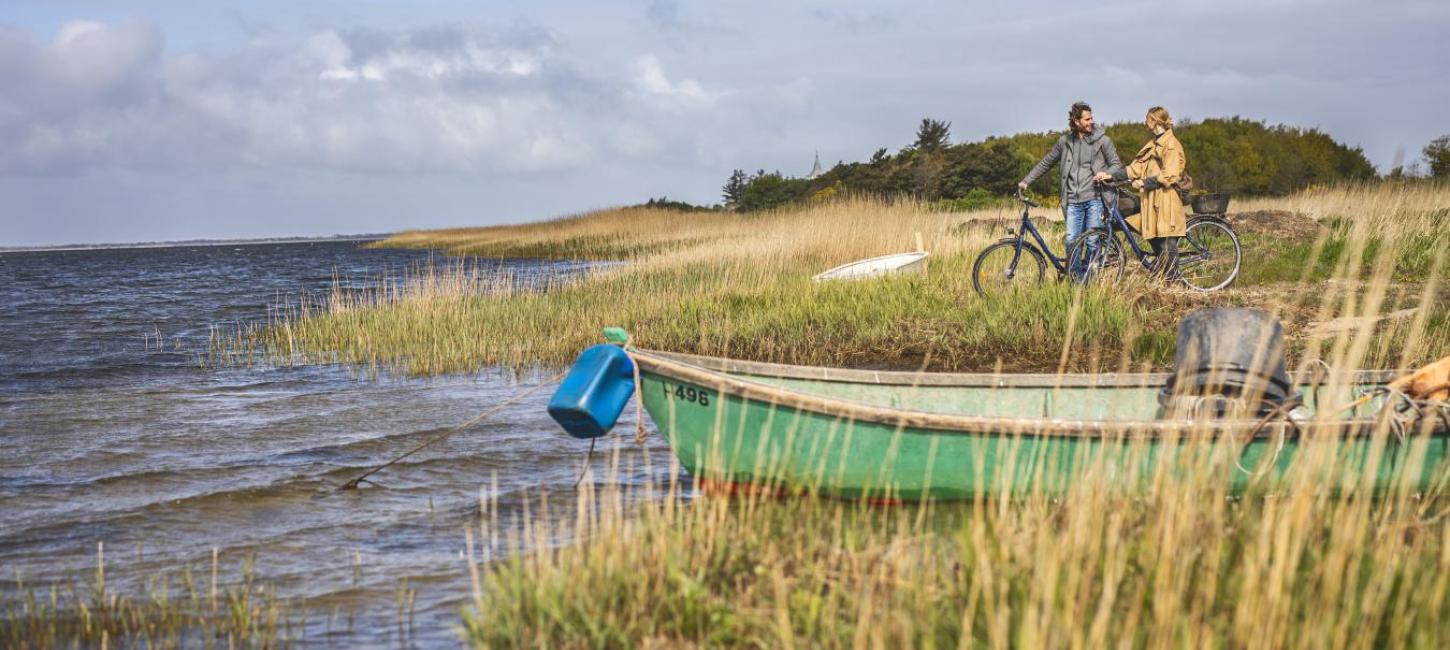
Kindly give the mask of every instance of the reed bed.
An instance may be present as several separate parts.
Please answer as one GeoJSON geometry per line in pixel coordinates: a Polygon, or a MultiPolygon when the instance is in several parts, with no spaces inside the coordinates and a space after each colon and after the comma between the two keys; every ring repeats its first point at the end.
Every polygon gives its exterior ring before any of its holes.
{"type": "MultiPolygon", "coordinates": [[[[1444,184],[1381,184],[1309,189],[1290,198],[1246,200],[1234,209],[1286,211],[1314,229],[1278,233],[1272,223],[1242,233],[1245,250],[1240,282],[1227,291],[1207,295],[1154,285],[1135,272],[1121,285],[1080,290],[1057,281],[998,300],[981,300],[970,287],[970,266],[977,253],[1015,224],[1017,213],[1005,208],[969,213],[936,213],[917,203],[851,198],[765,214],[685,213],[648,209],[607,210],[538,224],[404,233],[378,244],[431,248],[462,255],[625,261],[541,291],[509,291],[507,279],[431,269],[364,295],[339,292],[316,304],[292,305],[269,322],[216,337],[212,357],[346,363],[426,375],[498,366],[564,365],[607,326],[624,326],[642,347],[757,360],[812,364],[960,370],[1094,370],[1096,354],[1062,355],[1071,346],[1130,351],[1133,364],[1161,368],[1168,364],[1177,318],[1204,305],[1247,305],[1270,309],[1285,318],[1295,359],[1314,357],[1315,328],[1337,319],[1366,317],[1347,293],[1368,293],[1376,260],[1394,261],[1383,288],[1386,313],[1420,308],[1432,324],[1444,327],[1447,309],[1444,289],[1426,278],[1445,273],[1450,214],[1450,187],[1444,184]],[[810,276],[842,262],[916,248],[917,237],[932,254],[927,275],[848,283],[815,283],[810,276]]],[[[1367,363],[1392,364],[1404,347],[1398,320],[1381,323],[1383,343],[1367,363]]],[[[1054,210],[1036,210],[1051,242],[1061,253],[1061,230],[1054,210]]],[[[1413,358],[1450,351],[1450,345],[1433,338],[1414,350],[1413,358]]]]}
{"type": "Polygon", "coordinates": [[[0,597],[0,642],[7,648],[134,647],[154,648],[215,647],[286,647],[296,642],[302,623],[288,600],[279,597],[269,586],[257,580],[250,557],[242,562],[237,579],[222,579],[220,558],[214,553],[208,575],[198,576],[190,565],[149,579],[144,584],[121,589],[107,582],[105,546],[97,546],[97,566],[92,579],[83,584],[39,590],[16,577],[15,590],[0,597]]]}
{"type": "Polygon", "coordinates": [[[1288,484],[1255,486],[1245,498],[1228,496],[1226,448],[1201,441],[1189,445],[1175,465],[1143,469],[1141,449],[1089,462],[1065,496],[1032,489],[968,502],[884,506],[810,498],[777,499],[767,490],[731,498],[699,493],[689,484],[672,483],[662,498],[637,503],[608,480],[554,511],[543,497],[534,516],[515,524],[485,517],[477,538],[537,549],[487,566],[470,559],[475,598],[464,617],[465,638],[476,647],[860,647],[997,648],[1208,647],[1437,648],[1450,642],[1443,620],[1450,611],[1450,502],[1441,486],[1429,493],[1371,494],[1351,482],[1341,491],[1326,490],[1321,477],[1345,461],[1329,441],[1310,451],[1288,484]],[[565,535],[583,542],[561,549],[545,543],[565,535]]]}
{"type": "MultiPolygon", "coordinates": [[[[477,536],[468,536],[474,600],[464,617],[465,638],[476,647],[847,647],[1010,648],[1194,647],[1437,648],[1450,644],[1450,526],[1450,467],[1444,463],[1445,437],[1432,437],[1433,419],[1406,433],[1385,416],[1365,447],[1310,429],[1283,475],[1241,463],[1241,442],[1189,425],[1163,439],[1178,451],[1152,454],[1148,442],[1112,434],[1073,471],[1066,488],[1052,471],[1037,473],[1025,484],[993,485],[971,500],[886,506],[816,497],[816,487],[772,483],[728,494],[709,489],[715,468],[671,481],[661,494],[638,498],[609,477],[636,473],[615,457],[574,503],[553,505],[542,495],[532,516],[512,522],[485,513],[477,536]],[[474,561],[475,538],[482,546],[537,549],[486,565],[474,561]],[[1375,486],[1370,470],[1384,462],[1394,469],[1389,487],[1375,486]],[[1432,459],[1427,489],[1409,479],[1423,459],[1432,459]],[[541,542],[562,537],[584,541],[562,548],[541,542]]],[[[1391,224],[1370,237],[1351,230],[1331,281],[1275,298],[1280,315],[1302,315],[1336,325],[1305,334],[1303,353],[1335,369],[1408,364],[1444,352],[1445,320],[1438,261],[1412,292],[1396,281],[1400,235],[1391,224]],[[1386,323],[1387,306],[1407,301],[1413,314],[1386,323]],[[1364,251],[1376,239],[1383,243],[1364,268],[1364,251]]],[[[1000,454],[1009,457],[1032,436],[1026,424],[1000,454]]],[[[1130,367],[1137,353],[1125,346],[1106,355],[1130,367]]],[[[1324,408],[1314,424],[1328,426],[1339,413],[1324,408]]]]}

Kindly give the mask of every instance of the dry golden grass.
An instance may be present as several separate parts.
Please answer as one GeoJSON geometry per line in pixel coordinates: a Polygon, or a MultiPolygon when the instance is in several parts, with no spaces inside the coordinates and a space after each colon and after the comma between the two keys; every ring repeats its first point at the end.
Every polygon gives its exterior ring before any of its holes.
{"type": "MultiPolygon", "coordinates": [[[[1450,190],[1445,184],[1377,185],[1314,189],[1283,199],[1257,199],[1234,204],[1236,209],[1292,209],[1332,224],[1315,238],[1299,240],[1268,234],[1245,234],[1242,280],[1228,291],[1204,295],[1156,288],[1134,273],[1124,285],[1088,291],[1084,297],[1060,281],[1004,300],[982,300],[970,287],[970,267],[977,253],[1015,224],[1019,213],[1006,209],[967,213],[932,212],[917,203],[846,199],[763,214],[685,213],[648,209],[609,210],[536,224],[403,233],[380,244],[431,248],[471,255],[552,259],[615,259],[628,261],[540,293],[510,292],[504,279],[457,273],[401,278],[386,290],[365,297],[338,293],[323,305],[301,305],[266,326],[217,338],[218,355],[260,350],[278,359],[341,361],[422,374],[471,370],[490,365],[563,365],[608,326],[624,326],[647,348],[807,364],[918,367],[925,361],[933,369],[1056,369],[1066,340],[1070,310],[1082,310],[1074,341],[1108,350],[1129,350],[1135,361],[1161,367],[1168,362],[1176,320],[1192,308],[1214,304],[1257,305],[1283,315],[1295,356],[1317,356],[1311,331],[1330,320],[1367,315],[1359,296],[1375,287],[1369,280],[1377,264],[1393,262],[1380,290],[1387,311],[1424,305],[1429,327],[1446,329],[1444,289],[1425,279],[1443,273],[1450,190]],[[927,276],[840,284],[810,282],[812,274],[847,261],[915,249],[918,235],[932,255],[927,276]]],[[[1403,350],[1396,321],[1383,323],[1372,365],[1394,365],[1403,350]]],[[[1032,211],[1060,254],[1061,228],[1041,217],[1057,217],[1055,208],[1032,211]]],[[[1450,345],[1432,339],[1411,352],[1410,359],[1450,351],[1450,345]]],[[[1068,368],[1091,371],[1090,355],[1072,355],[1068,368]]]]}
{"type": "MultiPolygon", "coordinates": [[[[1223,445],[1198,437],[1174,464],[1134,462],[1087,464],[1064,497],[1038,491],[982,497],[961,506],[930,502],[893,508],[826,500],[775,500],[770,489],[732,498],[692,493],[689,486],[671,483],[664,495],[632,494],[608,477],[638,471],[612,462],[601,484],[588,483],[576,502],[551,510],[545,496],[532,516],[517,523],[486,516],[478,535],[490,546],[541,548],[487,567],[474,564],[474,603],[464,618],[468,640],[478,647],[1049,647],[1438,648],[1450,643],[1450,529],[1450,471],[1439,466],[1428,490],[1402,483],[1384,493],[1352,480],[1331,490],[1324,479],[1347,469],[1338,440],[1305,440],[1287,482],[1252,484],[1244,497],[1231,497],[1226,475],[1213,464],[1223,445]],[[566,537],[585,541],[560,549],[542,542],[566,537]]],[[[1336,226],[1342,237],[1306,242],[1309,261],[1338,246],[1323,280],[1307,264],[1298,280],[1274,282],[1223,294],[1224,301],[1264,305],[1289,318],[1303,354],[1339,367],[1408,364],[1447,352],[1442,252],[1434,254],[1416,281],[1403,281],[1403,254],[1424,237],[1443,242],[1443,234],[1425,229],[1426,217],[1450,204],[1442,187],[1412,213],[1381,190],[1336,191],[1296,204],[1327,220],[1352,207],[1378,227],[1336,226]],[[1310,331],[1313,321],[1339,324],[1310,331]]],[[[757,254],[789,260],[806,248],[859,258],[863,252],[820,237],[765,247],[757,254]]],[[[1202,303],[1135,285],[1144,297],[1130,314],[1177,313],[1202,303]]],[[[1424,437],[1400,443],[1382,426],[1369,454],[1424,454],[1445,439],[1424,437]]],[[[1041,309],[1018,296],[1014,305],[997,305],[992,312],[1041,309]]]]}
{"type": "Polygon", "coordinates": [[[925,503],[891,508],[824,500],[702,496],[677,483],[644,503],[609,480],[553,510],[544,497],[524,522],[485,516],[478,535],[488,546],[539,549],[492,565],[473,564],[474,602],[464,619],[468,638],[476,647],[1049,647],[1437,648],[1450,641],[1443,619],[1450,611],[1450,533],[1444,484],[1427,494],[1329,494],[1309,481],[1235,500],[1206,472],[1155,472],[1145,481],[1088,472],[1060,499],[1028,492],[1015,499],[987,498],[959,505],[925,503]],[[556,549],[550,539],[582,539],[577,545],[556,549]]]}
{"type": "Polygon", "coordinates": [[[104,545],[97,545],[97,569],[88,584],[39,592],[17,580],[15,591],[0,598],[0,644],[7,648],[142,647],[146,648],[221,647],[291,647],[302,632],[291,602],[277,596],[274,589],[256,580],[250,556],[242,561],[239,580],[225,581],[219,578],[221,566],[218,554],[214,550],[208,576],[195,574],[191,566],[149,578],[143,586],[121,590],[108,584],[104,545]]]}
{"type": "Polygon", "coordinates": [[[1450,183],[1408,182],[1386,182],[1313,187],[1285,197],[1234,198],[1231,207],[1237,211],[1272,210],[1284,210],[1322,221],[1341,217],[1374,230],[1385,228],[1420,230],[1414,221],[1436,212],[1450,209],[1450,183]]]}
{"type": "Polygon", "coordinates": [[[687,213],[641,208],[608,210],[537,223],[494,227],[402,232],[375,245],[432,248],[451,253],[499,257],[521,257],[517,253],[525,250],[547,259],[622,259],[615,252],[626,251],[625,257],[645,257],[657,262],[680,263],[694,260],[729,261],[745,258],[779,271],[782,263],[795,268],[801,260],[816,263],[843,262],[883,253],[915,249],[915,234],[922,233],[927,249],[940,256],[973,251],[985,241],[985,231],[962,234],[953,230],[961,224],[986,219],[1016,219],[1016,212],[1000,210],[971,213],[935,213],[916,202],[887,203],[857,198],[774,212],[751,214],[720,212],[687,213]]]}

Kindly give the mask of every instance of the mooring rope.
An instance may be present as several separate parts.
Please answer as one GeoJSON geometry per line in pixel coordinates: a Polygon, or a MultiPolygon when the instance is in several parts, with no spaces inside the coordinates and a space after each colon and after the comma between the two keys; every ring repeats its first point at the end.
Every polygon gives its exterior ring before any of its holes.
{"type": "Polygon", "coordinates": [[[591,438],[589,449],[586,455],[584,462],[581,467],[580,472],[573,485],[576,489],[592,465],[592,459],[596,443],[598,438],[591,438]]]}
{"type": "Polygon", "coordinates": [[[643,393],[642,384],[638,362],[627,348],[625,351],[633,368],[633,379],[635,391],[635,415],[636,421],[635,444],[643,447],[647,439],[647,433],[644,425],[643,412],[643,393]]]}
{"type": "MultiPolygon", "coordinates": [[[[1276,419],[1281,419],[1290,426],[1286,427],[1279,426],[1276,446],[1268,465],[1270,471],[1277,463],[1280,455],[1286,444],[1288,434],[1286,429],[1293,429],[1296,440],[1303,439],[1303,433],[1292,413],[1293,409],[1297,408],[1303,404],[1302,400],[1295,397],[1275,406],[1265,415],[1258,422],[1249,433],[1243,444],[1245,449],[1269,423],[1276,419]]],[[[1245,474],[1252,476],[1253,472],[1242,466],[1242,453],[1235,460],[1236,467],[1245,474]]]]}
{"type": "Polygon", "coordinates": [[[479,422],[493,415],[535,393],[562,380],[567,373],[561,373],[530,388],[467,421],[455,426],[399,456],[385,463],[372,468],[340,486],[336,491],[341,491],[357,489],[362,482],[367,481],[368,477],[390,466],[395,464],[424,449],[445,439],[455,433],[479,422]]]}

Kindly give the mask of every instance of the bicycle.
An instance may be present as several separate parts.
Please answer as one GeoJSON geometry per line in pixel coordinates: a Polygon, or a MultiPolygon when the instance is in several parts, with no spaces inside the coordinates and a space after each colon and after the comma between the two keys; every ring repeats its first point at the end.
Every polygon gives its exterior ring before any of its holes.
{"type": "Polygon", "coordinates": [[[1014,284],[1030,283],[1035,286],[1041,284],[1046,274],[1047,264],[1049,260],[1061,278],[1069,272],[1068,259],[1057,257],[1030,219],[1029,208],[1041,207],[1037,203],[1028,198],[1019,190],[1014,197],[1023,203],[1020,228],[1008,230],[1009,236],[1001,239],[987,248],[978,256],[973,265],[973,285],[978,294],[985,297],[990,293],[996,293],[1014,284]],[[1021,265],[1024,251],[1030,260],[1026,266],[1021,265]],[[1028,233],[1035,239],[1036,245],[1026,240],[1028,233]]]}
{"type": "MultiPolygon", "coordinates": [[[[1192,203],[1193,211],[1187,216],[1184,236],[1180,239],[1178,273],[1174,280],[1200,292],[1220,290],[1230,285],[1236,278],[1241,267],[1242,249],[1236,234],[1223,218],[1228,204],[1228,194],[1220,193],[1196,197],[1192,203]]],[[[1124,191],[1120,184],[1110,184],[1119,200],[1111,202],[1102,196],[1106,217],[1104,227],[1091,229],[1076,240],[1067,252],[1068,266],[1084,269],[1078,280],[1085,284],[1095,281],[1115,281],[1121,278],[1126,265],[1124,251],[1118,237],[1120,232],[1140,264],[1152,274],[1156,257],[1140,244],[1137,231],[1133,229],[1117,206],[1121,202],[1136,203],[1137,197],[1124,191]]]]}

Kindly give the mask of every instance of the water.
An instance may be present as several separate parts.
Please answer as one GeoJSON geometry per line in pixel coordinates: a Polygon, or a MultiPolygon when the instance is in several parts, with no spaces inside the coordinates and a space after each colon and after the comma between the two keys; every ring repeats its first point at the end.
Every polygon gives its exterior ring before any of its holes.
{"type": "MultiPolygon", "coordinates": [[[[547,379],[542,373],[516,374],[496,369],[465,376],[418,379],[368,375],[348,366],[202,367],[211,332],[265,319],[270,305],[328,292],[335,283],[364,290],[383,275],[457,262],[418,251],[368,250],[353,242],[303,243],[0,253],[0,495],[0,597],[15,594],[17,577],[30,586],[83,584],[94,575],[98,542],[105,542],[108,584],[123,587],[188,564],[208,573],[214,548],[231,574],[251,554],[259,580],[274,585],[307,615],[306,644],[328,647],[455,646],[454,626],[471,589],[462,553],[465,527],[477,526],[480,491],[497,479],[497,497],[506,516],[527,494],[545,490],[568,503],[587,445],[564,435],[544,412],[550,388],[378,474],[381,487],[314,497],[547,379]],[[416,589],[412,628],[399,627],[398,598],[401,589],[416,589]]],[[[529,287],[583,271],[581,264],[515,261],[480,263],[529,287]]],[[[633,432],[631,408],[616,431],[633,432]]],[[[669,454],[656,436],[651,453],[669,454]]],[[[663,477],[640,475],[627,480],[658,481],[663,477]]]]}

